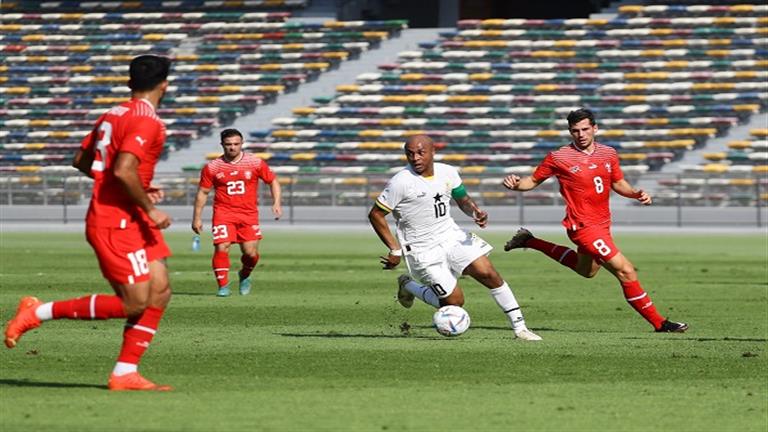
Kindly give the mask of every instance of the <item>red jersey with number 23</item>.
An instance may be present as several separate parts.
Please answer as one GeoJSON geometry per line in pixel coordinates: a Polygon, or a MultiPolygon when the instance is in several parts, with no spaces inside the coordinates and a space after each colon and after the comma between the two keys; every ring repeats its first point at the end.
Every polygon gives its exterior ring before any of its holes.
{"type": "Polygon", "coordinates": [[[619,181],[624,177],[620,167],[618,155],[615,149],[609,146],[595,143],[594,151],[590,154],[585,153],[571,144],[549,153],[533,173],[533,178],[539,183],[554,175],[558,179],[560,186],[560,193],[566,203],[566,215],[562,224],[568,229],[574,230],[594,225],[610,222],[610,216],[609,197],[612,183],[619,181]]]}
{"type": "Polygon", "coordinates": [[[199,186],[206,189],[215,188],[215,193],[213,207],[213,225],[228,223],[237,223],[258,225],[258,180],[260,179],[266,183],[272,183],[276,177],[265,161],[249,153],[242,153],[242,157],[239,161],[227,162],[223,156],[210,162],[202,169],[199,186]]]}
{"type": "Polygon", "coordinates": [[[133,202],[115,176],[113,170],[118,153],[124,152],[131,153],[139,159],[137,171],[143,187],[147,190],[154,175],[155,167],[162,153],[166,134],[165,125],[156,114],[154,106],[148,101],[143,99],[133,99],[112,108],[98,119],[92,132],[85,137],[81,144],[82,151],[95,151],[91,171],[94,181],[92,197],[86,218],[86,222],[89,226],[105,228],[127,228],[138,223],[154,226],[141,208],[133,202]]]}

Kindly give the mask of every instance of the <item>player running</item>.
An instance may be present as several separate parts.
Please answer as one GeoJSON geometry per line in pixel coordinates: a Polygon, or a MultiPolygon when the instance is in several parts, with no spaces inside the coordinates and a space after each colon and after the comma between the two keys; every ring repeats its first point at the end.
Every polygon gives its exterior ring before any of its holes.
{"type": "Polygon", "coordinates": [[[138,364],[156,333],[171,294],[165,260],[171,253],[160,230],[172,224],[169,216],[153,205],[163,194],[150,186],[156,164],[163,150],[166,132],[164,124],[156,114],[156,110],[166,90],[170,61],[165,57],[143,55],[132,59],[129,68],[131,99],[99,117],[92,132],[85,137],[73,161],[73,166],[94,179],[92,196],[86,218],[86,238],[95,251],[103,276],[108,280],[116,295],[94,294],[74,299],[44,303],[34,297],[22,297],[15,316],[6,324],[5,343],[8,348],[14,348],[24,333],[40,326],[43,321],[66,318],[83,320],[126,319],[122,347],[108,383],[109,390],[170,390],[169,386],[155,384],[138,374],[138,364]]]}
{"type": "Polygon", "coordinates": [[[461,210],[483,229],[487,224],[488,216],[469,196],[456,169],[448,165],[433,162],[435,151],[432,139],[425,135],[414,135],[406,141],[404,148],[409,165],[390,179],[369,213],[370,223],[381,240],[389,249],[389,253],[379,259],[385,269],[394,269],[404,256],[410,274],[403,274],[398,279],[398,301],[404,307],[411,308],[415,297],[434,307],[464,304],[464,294],[457,282],[462,273],[469,275],[489,289],[492,297],[507,317],[516,336],[522,340],[537,341],[542,339],[527,328],[519,305],[509,286],[498,273],[487,256],[493,248],[479,237],[460,228],[450,214],[450,199],[454,199],[461,210]],[[395,215],[397,240],[393,236],[386,220],[388,213],[395,215]],[[415,282],[410,275],[423,283],[415,282]]]}
{"type": "Polygon", "coordinates": [[[242,267],[239,272],[239,294],[248,295],[251,289],[251,272],[258,262],[260,257],[258,248],[262,235],[259,224],[258,197],[258,180],[260,179],[269,186],[273,200],[272,211],[277,220],[282,214],[280,185],[275,174],[263,160],[253,155],[242,151],[243,137],[237,129],[226,129],[220,133],[221,145],[224,151],[223,155],[205,165],[201,171],[200,179],[193,212],[192,230],[199,235],[202,230],[202,211],[212,187],[216,190],[214,198],[212,228],[214,251],[212,262],[212,268],[218,284],[217,296],[226,297],[230,295],[228,276],[230,268],[229,249],[232,243],[238,243],[242,254],[241,259],[242,267]]]}
{"type": "Polygon", "coordinates": [[[610,230],[609,188],[625,197],[638,200],[642,205],[650,205],[652,200],[649,194],[642,190],[635,190],[624,178],[617,153],[613,148],[595,142],[594,137],[598,129],[593,113],[586,109],[577,109],[567,116],[569,131],[574,141],[570,144],[548,154],[531,176],[521,178],[516,175],[507,176],[502,183],[510,190],[525,191],[533,189],[553,175],[559,180],[561,194],[566,203],[566,215],[563,221],[568,236],[578,247],[577,251],[536,238],[529,230],[521,228],[505,246],[505,251],[520,248],[532,248],[542,252],[554,260],[587,278],[595,277],[602,265],[620,281],[625,298],[630,305],[653,326],[656,332],[685,332],[688,328],[687,324],[668,320],[659,314],[650,298],[640,285],[634,265],[619,251],[613,241],[610,230]]]}

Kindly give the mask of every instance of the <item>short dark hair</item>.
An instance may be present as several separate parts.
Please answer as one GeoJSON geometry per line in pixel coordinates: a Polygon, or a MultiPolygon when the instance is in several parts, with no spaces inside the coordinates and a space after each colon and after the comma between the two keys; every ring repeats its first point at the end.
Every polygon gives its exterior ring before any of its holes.
{"type": "Polygon", "coordinates": [[[169,72],[171,63],[169,58],[155,55],[142,55],[134,58],[131,62],[129,68],[129,80],[128,85],[131,90],[136,91],[148,91],[153,89],[159,84],[167,79],[169,72]]]}
{"type": "Polygon", "coordinates": [[[592,126],[596,124],[594,113],[590,110],[585,108],[580,108],[570,112],[567,117],[569,127],[585,119],[589,119],[592,126]]]}
{"type": "Polygon", "coordinates": [[[220,134],[221,143],[224,143],[224,140],[229,137],[234,136],[239,136],[242,141],[243,137],[243,136],[239,130],[233,128],[230,128],[223,130],[220,134]]]}

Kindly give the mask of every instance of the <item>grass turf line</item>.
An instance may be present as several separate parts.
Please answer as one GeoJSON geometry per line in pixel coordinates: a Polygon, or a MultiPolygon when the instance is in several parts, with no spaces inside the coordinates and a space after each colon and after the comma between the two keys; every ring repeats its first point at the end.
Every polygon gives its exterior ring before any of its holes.
{"type": "MultiPolygon", "coordinates": [[[[638,268],[641,281],[662,313],[691,324],[691,332],[681,335],[656,334],[625,302],[617,282],[607,272],[592,280],[584,280],[535,251],[502,252],[504,235],[483,234],[496,248],[491,258],[519,298],[530,327],[545,339],[535,344],[516,341],[504,318],[483,287],[469,279],[461,279],[473,325],[467,334],[455,339],[442,338],[429,327],[432,309],[419,303],[407,311],[394,302],[397,273],[380,271],[377,256],[384,250],[373,233],[268,233],[261,246],[262,259],[254,274],[254,293],[247,297],[216,298],[208,243],[197,254],[189,250],[191,235],[173,233],[167,237],[175,254],[169,262],[175,296],[140,370],[151,379],[177,387],[169,394],[114,394],[104,388],[120,346],[121,321],[53,321],[24,336],[17,348],[0,353],[0,430],[386,430],[556,430],[765,430],[768,425],[768,294],[766,238],[734,235],[617,235],[617,243],[638,268]],[[403,321],[412,326],[407,335],[400,331],[403,321]]],[[[21,295],[33,294],[45,301],[110,290],[99,274],[95,258],[80,234],[32,234],[2,233],[0,255],[0,319],[9,319],[21,295]]],[[[568,244],[563,235],[548,234],[541,237],[568,244]]],[[[231,280],[240,261],[233,249],[231,280]]]]}

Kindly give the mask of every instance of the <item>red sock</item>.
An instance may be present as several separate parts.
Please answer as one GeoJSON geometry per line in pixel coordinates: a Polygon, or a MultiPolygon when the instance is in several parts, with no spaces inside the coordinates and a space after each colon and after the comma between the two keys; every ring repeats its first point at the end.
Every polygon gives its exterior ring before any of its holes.
{"type": "Polygon", "coordinates": [[[657,311],[651,299],[643,289],[638,281],[632,281],[630,282],[622,282],[621,284],[625,298],[630,305],[650,323],[652,324],[655,329],[659,329],[661,326],[664,319],[657,311]]]}
{"type": "Polygon", "coordinates": [[[126,317],[123,307],[123,302],[119,297],[112,295],[93,294],[88,296],[67,300],[53,302],[53,306],[52,311],[54,319],[60,319],[101,320],[126,317]]]}
{"type": "Polygon", "coordinates": [[[575,270],[578,260],[578,256],[576,252],[564,246],[559,245],[537,238],[532,238],[526,242],[525,247],[534,249],[542,252],[562,265],[575,270]]]}
{"type": "Polygon", "coordinates": [[[230,267],[230,260],[228,251],[215,251],[213,255],[212,262],[212,267],[219,287],[222,287],[228,284],[228,275],[230,267]]]}
{"type": "Polygon", "coordinates": [[[241,258],[242,268],[239,274],[241,279],[245,279],[250,275],[253,269],[259,261],[260,256],[258,253],[253,256],[246,255],[242,255],[241,258]]]}
{"type": "Polygon", "coordinates": [[[117,361],[137,365],[153,338],[156,332],[165,309],[162,309],[150,306],[145,309],[141,316],[126,322],[125,329],[123,335],[123,342],[119,356],[117,361]]]}

